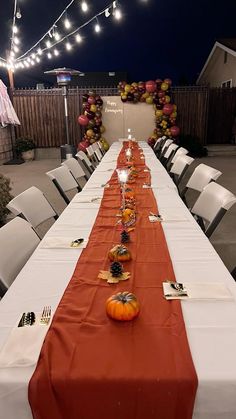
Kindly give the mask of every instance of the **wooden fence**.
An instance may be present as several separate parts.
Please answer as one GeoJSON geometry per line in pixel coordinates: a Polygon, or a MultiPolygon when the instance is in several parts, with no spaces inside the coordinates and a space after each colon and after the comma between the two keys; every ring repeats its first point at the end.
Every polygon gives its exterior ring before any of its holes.
{"type": "MultiPolygon", "coordinates": [[[[229,143],[232,136],[232,128],[233,122],[236,112],[236,88],[231,89],[213,88],[198,86],[189,86],[185,87],[174,87],[172,90],[173,98],[178,107],[178,124],[183,134],[189,134],[199,137],[202,144],[219,143],[229,143]]],[[[64,106],[62,92],[60,88],[40,90],[29,89],[14,90],[13,103],[16,111],[21,122],[21,126],[16,128],[16,136],[29,136],[34,139],[38,147],[58,147],[65,142],[64,106]]],[[[81,129],[77,122],[77,117],[82,111],[82,95],[90,90],[94,90],[102,96],[117,95],[118,93],[116,88],[105,88],[90,87],[86,88],[69,88],[68,99],[69,125],[69,133],[72,144],[77,144],[81,138],[81,129]]]]}

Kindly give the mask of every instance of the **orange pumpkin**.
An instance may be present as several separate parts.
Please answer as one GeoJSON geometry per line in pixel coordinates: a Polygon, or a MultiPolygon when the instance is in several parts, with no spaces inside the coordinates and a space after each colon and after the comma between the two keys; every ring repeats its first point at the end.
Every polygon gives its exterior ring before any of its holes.
{"type": "Polygon", "coordinates": [[[134,224],[135,222],[135,211],[133,209],[127,208],[122,212],[122,222],[124,226],[130,226],[134,224]]]}
{"type": "Polygon", "coordinates": [[[109,297],[106,303],[106,311],[109,317],[116,320],[123,321],[128,321],[134,319],[139,313],[140,309],[140,305],[135,295],[127,291],[119,292],[109,297]]]}
{"type": "Polygon", "coordinates": [[[127,247],[121,244],[115,246],[109,251],[108,256],[111,261],[118,261],[122,262],[129,261],[131,258],[131,254],[127,247]]]}

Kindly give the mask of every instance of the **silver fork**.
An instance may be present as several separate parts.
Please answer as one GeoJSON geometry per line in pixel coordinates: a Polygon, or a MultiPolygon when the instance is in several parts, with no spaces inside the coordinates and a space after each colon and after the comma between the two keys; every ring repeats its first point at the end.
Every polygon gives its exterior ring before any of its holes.
{"type": "Polygon", "coordinates": [[[41,316],[40,323],[43,324],[48,325],[50,321],[51,315],[51,306],[45,306],[43,309],[43,311],[41,316]]]}

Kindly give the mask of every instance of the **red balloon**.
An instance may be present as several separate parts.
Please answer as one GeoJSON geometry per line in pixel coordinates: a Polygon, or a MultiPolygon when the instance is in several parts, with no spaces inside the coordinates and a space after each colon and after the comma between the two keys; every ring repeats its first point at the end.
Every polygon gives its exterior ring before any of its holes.
{"type": "Polygon", "coordinates": [[[170,115],[173,111],[173,105],[169,103],[167,105],[166,103],[163,107],[163,114],[168,115],[170,115]]]}
{"type": "Polygon", "coordinates": [[[96,99],[92,96],[89,96],[88,99],[88,103],[91,105],[96,103],[96,99]]]}
{"type": "Polygon", "coordinates": [[[80,115],[78,118],[78,123],[83,126],[86,126],[89,122],[89,120],[87,116],[85,115],[80,115]]]}
{"type": "Polygon", "coordinates": [[[149,80],[151,81],[147,81],[145,87],[146,87],[146,91],[150,93],[156,92],[155,91],[157,86],[155,81],[149,80]]]}
{"type": "Polygon", "coordinates": [[[163,91],[159,91],[158,93],[158,97],[161,98],[165,96],[165,92],[163,91]]]}
{"type": "Polygon", "coordinates": [[[180,128],[177,126],[172,126],[170,129],[171,134],[173,137],[177,137],[180,133],[180,128]]]}
{"type": "Polygon", "coordinates": [[[78,144],[78,149],[84,152],[86,152],[86,149],[90,144],[88,140],[85,140],[81,142],[78,144]]]}

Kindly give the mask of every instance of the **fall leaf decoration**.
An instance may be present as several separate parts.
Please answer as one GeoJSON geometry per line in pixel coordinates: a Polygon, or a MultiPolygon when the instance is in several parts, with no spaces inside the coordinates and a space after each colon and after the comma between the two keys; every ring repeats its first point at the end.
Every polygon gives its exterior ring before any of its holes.
{"type": "Polygon", "coordinates": [[[123,272],[121,276],[117,277],[113,277],[111,272],[102,270],[99,273],[98,278],[101,279],[105,280],[110,284],[120,283],[118,282],[120,281],[124,281],[129,279],[130,277],[130,273],[128,272],[123,272]]]}

